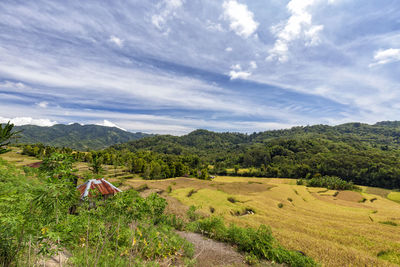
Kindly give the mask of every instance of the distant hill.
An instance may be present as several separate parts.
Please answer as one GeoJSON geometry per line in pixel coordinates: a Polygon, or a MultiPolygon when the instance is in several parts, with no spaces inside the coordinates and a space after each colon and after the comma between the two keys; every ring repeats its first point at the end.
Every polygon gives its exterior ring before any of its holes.
{"type": "Polygon", "coordinates": [[[114,146],[117,149],[127,148],[133,151],[141,149],[170,154],[200,153],[205,155],[217,151],[223,153],[230,151],[239,151],[257,144],[264,144],[275,139],[324,139],[336,142],[342,142],[353,145],[362,144],[377,147],[400,148],[400,121],[384,121],[372,125],[361,123],[348,123],[335,126],[322,125],[306,126],[300,126],[289,129],[277,130],[273,130],[250,134],[234,133],[219,133],[206,130],[196,130],[184,136],[158,135],[114,146]]]}
{"type": "Polygon", "coordinates": [[[117,144],[139,139],[151,135],[139,132],[135,133],[128,132],[115,127],[109,127],[94,125],[81,125],[76,123],[69,125],[59,124],[49,127],[44,127],[32,125],[17,126],[13,129],[17,131],[23,130],[20,134],[21,138],[18,139],[18,143],[41,143],[48,145],[59,147],[68,147],[79,150],[98,150],[117,144]]]}

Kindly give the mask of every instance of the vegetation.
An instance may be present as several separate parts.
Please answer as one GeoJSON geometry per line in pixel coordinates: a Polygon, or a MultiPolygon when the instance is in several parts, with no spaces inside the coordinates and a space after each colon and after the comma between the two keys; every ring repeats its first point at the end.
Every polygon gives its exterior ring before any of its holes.
{"type": "Polygon", "coordinates": [[[90,150],[96,150],[105,148],[111,145],[122,143],[146,137],[151,135],[140,133],[131,133],[115,127],[107,127],[96,125],[81,125],[77,123],[69,125],[64,125],[60,124],[49,127],[42,127],[33,125],[15,126],[16,131],[22,131],[19,142],[27,144],[38,143],[42,143],[46,145],[58,147],[67,147],[83,151],[90,150]]]}
{"type": "Polygon", "coordinates": [[[232,224],[228,227],[225,226],[223,220],[217,217],[211,217],[204,219],[195,221],[195,222],[188,226],[192,230],[203,234],[217,240],[230,243],[238,247],[239,250],[247,253],[261,259],[265,259],[279,263],[286,263],[293,267],[300,266],[318,266],[311,258],[305,256],[298,252],[287,250],[280,246],[272,235],[271,229],[262,224],[257,230],[252,228],[243,228],[232,224]]]}
{"type": "MultiPolygon", "coordinates": [[[[158,181],[146,181],[149,187],[163,189],[174,182],[174,189],[170,195],[178,200],[186,206],[195,205],[198,209],[199,213],[223,218],[227,226],[231,223],[241,227],[249,227],[256,229],[262,224],[270,226],[276,239],[287,249],[300,250],[325,266],[392,266],[391,263],[377,258],[377,253],[383,250],[393,251],[400,254],[397,237],[400,233],[400,227],[396,227],[379,223],[383,221],[393,221],[400,226],[400,208],[399,204],[383,197],[369,193],[367,188],[363,187],[364,192],[352,191],[342,191],[334,197],[336,190],[329,190],[323,193],[318,193],[322,189],[296,185],[292,179],[279,179],[217,176],[212,182],[186,178],[158,181]],[[257,212],[253,215],[235,216],[236,211],[240,212],[250,207],[257,212]],[[357,202],[364,197],[368,199],[378,198],[373,202],[367,201],[363,203],[357,202]],[[198,190],[190,198],[186,197],[187,193],[193,189],[198,190]],[[232,203],[226,199],[231,196],[241,201],[232,203]],[[288,197],[293,200],[294,206],[287,201],[288,197]],[[209,206],[215,208],[214,213],[210,212],[209,206]],[[277,207],[282,202],[282,208],[277,207]],[[248,183],[255,181],[260,183],[248,183]]],[[[132,180],[128,183],[132,185],[144,182],[139,180],[132,180]]]]}
{"type": "Polygon", "coordinates": [[[333,176],[325,176],[321,177],[315,177],[311,179],[303,181],[304,180],[300,180],[296,183],[299,185],[305,184],[309,187],[323,187],[332,190],[360,190],[360,188],[354,185],[351,181],[349,182],[343,180],[337,177],[333,176]]]}
{"type": "MultiPolygon", "coordinates": [[[[173,261],[193,256],[193,249],[189,243],[175,234],[171,229],[163,212],[167,202],[155,194],[145,198],[140,197],[136,191],[129,190],[106,200],[100,198],[80,203],[78,192],[70,179],[70,171],[67,158],[60,159],[57,165],[51,164],[46,165],[40,170],[29,170],[32,179],[20,174],[16,168],[0,160],[0,211],[2,215],[0,219],[0,262],[1,266],[36,264],[44,260],[46,256],[54,255],[63,250],[68,250],[73,256],[68,260],[75,265],[104,265],[111,262],[117,265],[125,265],[134,260],[162,260],[166,257],[173,261]],[[76,207],[75,212],[71,213],[71,207],[76,207]]],[[[54,163],[55,156],[47,162],[54,163]]]]}
{"type": "Polygon", "coordinates": [[[168,136],[157,136],[145,138],[124,144],[113,146],[112,150],[122,151],[127,150],[134,152],[149,151],[166,155],[186,156],[197,156],[196,163],[201,166],[213,166],[209,170],[210,174],[264,177],[307,178],[317,176],[336,176],[346,181],[352,181],[356,184],[388,188],[399,188],[400,168],[397,163],[397,159],[400,155],[400,122],[382,122],[374,125],[356,123],[339,125],[334,127],[321,125],[302,127],[295,127],[288,130],[267,131],[249,135],[236,133],[216,133],[203,130],[198,130],[182,137],[168,136]]]}
{"type": "Polygon", "coordinates": [[[11,138],[16,136],[19,132],[12,131],[14,126],[14,125],[9,122],[8,123],[3,125],[1,123],[0,126],[0,154],[2,154],[8,152],[7,146],[10,144],[11,140],[10,141],[11,138]]]}

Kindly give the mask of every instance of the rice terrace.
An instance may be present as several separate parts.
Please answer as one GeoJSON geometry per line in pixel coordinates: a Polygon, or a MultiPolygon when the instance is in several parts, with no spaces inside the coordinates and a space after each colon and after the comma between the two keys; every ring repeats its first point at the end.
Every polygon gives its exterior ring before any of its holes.
{"type": "Polygon", "coordinates": [[[351,0],[158,0],[103,1],[55,0],[17,1],[2,0],[0,6],[0,267],[171,267],[329,267],[400,266],[400,0],[377,1],[351,0]]]}
{"type": "MultiPolygon", "coordinates": [[[[400,264],[400,205],[397,198],[398,192],[377,188],[363,186],[361,192],[355,191],[329,190],[325,188],[309,187],[302,185],[297,185],[295,179],[218,176],[211,180],[202,180],[184,177],[159,180],[144,180],[140,178],[134,178],[128,175],[125,168],[116,169],[111,166],[106,166],[104,176],[124,190],[131,189],[137,190],[146,195],[156,192],[168,200],[167,212],[184,217],[189,207],[194,206],[201,216],[222,216],[227,223],[234,223],[240,226],[251,227],[255,228],[262,224],[270,226],[275,237],[287,248],[300,251],[316,260],[324,266],[395,266],[400,264]]],[[[21,150],[15,148],[10,152],[0,156],[19,167],[38,160],[21,154],[21,150]]],[[[79,173],[83,175],[89,169],[86,163],[78,163],[79,173]]]]}

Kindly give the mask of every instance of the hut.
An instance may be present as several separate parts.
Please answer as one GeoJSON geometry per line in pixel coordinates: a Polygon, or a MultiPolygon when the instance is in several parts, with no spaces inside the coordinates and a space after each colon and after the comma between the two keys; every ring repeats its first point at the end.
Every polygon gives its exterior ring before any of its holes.
{"type": "Polygon", "coordinates": [[[83,184],[78,186],[77,185],[77,189],[80,193],[81,199],[83,199],[87,197],[92,197],[95,195],[90,191],[94,190],[98,192],[100,194],[105,198],[107,198],[119,192],[121,192],[121,190],[116,187],[109,182],[102,178],[103,179],[93,179],[89,180],[83,184]]]}

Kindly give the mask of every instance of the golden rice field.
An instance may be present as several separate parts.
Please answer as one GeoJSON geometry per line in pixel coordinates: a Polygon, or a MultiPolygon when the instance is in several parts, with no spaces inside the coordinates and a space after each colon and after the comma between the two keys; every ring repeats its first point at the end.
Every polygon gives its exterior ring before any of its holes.
{"type": "Polygon", "coordinates": [[[172,190],[169,196],[178,200],[186,206],[195,205],[203,213],[211,215],[211,207],[215,209],[213,215],[222,216],[228,222],[233,222],[243,226],[256,227],[261,224],[269,225],[272,229],[275,236],[285,247],[296,250],[301,250],[325,266],[397,266],[400,262],[400,226],[394,226],[400,224],[400,204],[390,200],[382,196],[364,192],[375,191],[363,186],[363,193],[344,191],[339,192],[322,188],[310,188],[296,185],[294,180],[286,179],[229,177],[217,177],[212,181],[205,181],[187,178],[180,178],[156,181],[129,180],[125,182],[133,187],[146,183],[151,188],[156,188],[166,190],[170,185],[172,190]],[[236,215],[243,214],[246,209],[253,210],[256,214],[236,215]],[[189,197],[188,193],[192,190],[198,190],[189,197]],[[237,202],[228,201],[229,196],[237,202]]]}
{"type": "MultiPolygon", "coordinates": [[[[105,166],[104,176],[113,182],[125,184],[121,188],[136,188],[146,183],[150,189],[156,192],[164,191],[163,195],[169,202],[168,211],[183,215],[189,205],[195,205],[203,214],[221,216],[228,222],[233,222],[243,226],[256,227],[261,224],[269,225],[272,229],[275,237],[287,248],[304,252],[325,266],[400,266],[400,193],[378,188],[364,187],[362,193],[343,191],[339,192],[322,188],[308,188],[304,186],[297,186],[294,179],[260,178],[230,177],[217,177],[212,181],[206,181],[190,178],[178,178],[163,180],[146,181],[130,176],[123,167],[115,169],[111,166],[105,166]],[[245,210],[254,211],[254,214],[246,214],[245,210]],[[196,190],[189,198],[188,193],[192,190],[196,190]],[[172,191],[167,195],[169,185],[172,191]]],[[[17,150],[1,155],[1,158],[20,166],[39,161],[32,157],[22,156],[17,150]]],[[[86,163],[78,163],[75,167],[83,174],[88,172],[88,167],[86,163]]]]}

